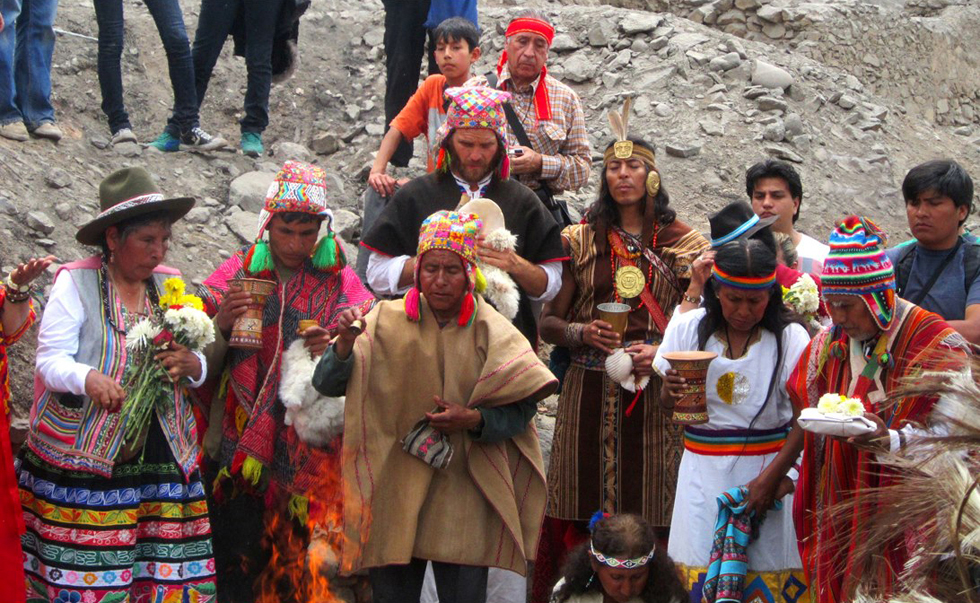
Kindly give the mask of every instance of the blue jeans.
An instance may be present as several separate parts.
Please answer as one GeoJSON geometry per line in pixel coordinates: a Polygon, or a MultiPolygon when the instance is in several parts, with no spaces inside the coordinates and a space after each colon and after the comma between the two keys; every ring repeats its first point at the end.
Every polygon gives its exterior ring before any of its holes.
{"type": "Polygon", "coordinates": [[[6,26],[0,34],[0,126],[22,120],[31,131],[46,122],[54,122],[54,109],[50,103],[51,85],[50,75],[55,38],[53,26],[57,10],[57,0],[0,0],[0,9],[6,26]]]}
{"type": "MultiPolygon", "coordinates": [[[[176,137],[199,125],[198,108],[190,46],[178,0],[144,0],[155,22],[167,56],[171,85],[174,95],[174,103],[171,116],[165,130],[176,137]]],[[[132,127],[124,105],[121,61],[124,39],[124,20],[122,0],[93,0],[99,32],[97,69],[102,96],[102,109],[108,119],[111,132],[115,133],[124,128],[132,127]]]]}
{"type": "Polygon", "coordinates": [[[202,0],[198,25],[193,45],[193,55],[198,103],[203,102],[213,70],[226,40],[230,35],[239,11],[243,12],[245,28],[245,56],[247,71],[247,86],[244,104],[245,115],[240,124],[242,132],[262,133],[269,123],[268,106],[272,80],[272,55],[276,26],[283,0],[202,0]]]}

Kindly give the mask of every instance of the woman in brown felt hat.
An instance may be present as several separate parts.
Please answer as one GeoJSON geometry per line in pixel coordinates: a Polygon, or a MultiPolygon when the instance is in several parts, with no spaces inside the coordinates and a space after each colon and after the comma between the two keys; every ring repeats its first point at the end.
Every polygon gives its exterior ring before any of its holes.
{"type": "MultiPolygon", "coordinates": [[[[126,330],[138,321],[160,315],[159,301],[163,281],[180,273],[162,265],[170,242],[171,226],[194,206],[193,198],[166,199],[143,168],[126,168],[109,175],[100,186],[101,213],[79,229],[75,238],[81,243],[101,248],[101,254],[63,266],[57,273],[38,338],[34,403],[30,417],[30,432],[19,459],[19,487],[27,531],[23,541],[28,597],[61,602],[104,602],[122,600],[194,600],[192,590],[208,597],[214,594],[214,568],[207,507],[199,471],[195,421],[184,387],[174,388],[173,404],[160,404],[145,434],[134,443],[123,443],[124,422],[119,411],[126,394],[120,384],[127,365],[126,330]]],[[[157,356],[172,380],[194,387],[204,381],[207,366],[203,357],[173,343],[157,356]]]]}

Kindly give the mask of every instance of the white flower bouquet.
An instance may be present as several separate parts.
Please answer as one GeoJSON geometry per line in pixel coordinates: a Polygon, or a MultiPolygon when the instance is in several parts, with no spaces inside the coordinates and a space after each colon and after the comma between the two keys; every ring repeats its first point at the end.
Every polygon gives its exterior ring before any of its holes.
{"type": "Polygon", "coordinates": [[[851,398],[835,393],[826,393],[819,399],[816,408],[807,408],[802,410],[798,422],[801,428],[811,432],[844,437],[848,437],[873,432],[876,428],[875,423],[864,417],[865,407],[861,400],[857,398],[851,398]]]}
{"type": "Polygon", "coordinates": [[[171,278],[164,282],[165,295],[161,296],[159,303],[164,312],[162,322],[155,318],[146,318],[136,323],[127,331],[126,340],[127,353],[133,356],[124,376],[122,386],[126,393],[126,398],[121,411],[124,428],[124,441],[133,442],[144,430],[156,405],[173,399],[174,387],[179,387],[180,383],[174,383],[159,361],[155,358],[157,354],[170,348],[171,342],[175,342],[195,352],[200,352],[214,340],[213,322],[204,311],[202,299],[185,293],[185,285],[179,278],[171,278]]]}
{"type": "Polygon", "coordinates": [[[783,301],[789,308],[807,320],[811,327],[819,327],[817,316],[820,301],[818,288],[813,278],[809,274],[803,273],[793,284],[790,288],[783,287],[783,301]]]}

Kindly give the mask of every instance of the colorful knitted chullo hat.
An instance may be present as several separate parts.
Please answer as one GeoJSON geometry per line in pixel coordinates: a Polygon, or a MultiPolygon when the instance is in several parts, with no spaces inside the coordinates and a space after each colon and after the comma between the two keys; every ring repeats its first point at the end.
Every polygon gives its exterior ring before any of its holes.
{"type": "Polygon", "coordinates": [[[437,170],[445,171],[449,169],[450,157],[446,142],[452,132],[457,129],[475,128],[492,130],[496,135],[502,151],[502,158],[498,174],[501,179],[509,178],[510,163],[507,153],[507,120],[504,110],[504,104],[512,98],[509,93],[483,86],[449,88],[444,93],[451,101],[446,120],[439,128],[432,143],[432,147],[439,149],[436,165],[437,170]]]}
{"type": "Polygon", "coordinates": [[[862,298],[879,328],[887,331],[894,318],[896,284],[893,266],[885,253],[886,235],[872,220],[857,216],[849,216],[831,232],[829,241],[830,251],[824,263],[821,278],[823,295],[856,295],[862,298]]]}
{"type": "Polygon", "coordinates": [[[268,242],[263,237],[275,213],[304,213],[316,216],[327,220],[328,234],[317,243],[311,261],[316,268],[327,271],[339,270],[347,264],[341,245],[337,244],[332,226],[333,215],[327,206],[326,172],[321,168],[298,161],[287,161],[277,174],[267,193],[265,204],[260,212],[256,241],[246,255],[245,266],[248,273],[253,276],[270,276],[275,268],[268,242]]]}
{"type": "Polygon", "coordinates": [[[417,251],[414,284],[405,297],[405,310],[410,319],[417,322],[421,319],[420,306],[419,274],[423,254],[433,250],[448,250],[458,255],[463,261],[468,280],[468,291],[464,298],[458,321],[459,326],[468,326],[475,316],[476,302],[474,293],[482,293],[486,286],[486,282],[476,263],[476,239],[482,227],[481,219],[472,214],[462,214],[443,210],[430,215],[422,223],[417,251]]]}

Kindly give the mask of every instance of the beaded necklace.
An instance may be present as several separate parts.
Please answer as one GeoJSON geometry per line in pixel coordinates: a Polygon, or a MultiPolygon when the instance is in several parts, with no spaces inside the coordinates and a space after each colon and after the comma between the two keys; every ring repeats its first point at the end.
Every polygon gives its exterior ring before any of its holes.
{"type": "MultiPolygon", "coordinates": [[[[110,326],[120,332],[125,333],[129,325],[117,325],[113,319],[114,314],[110,306],[109,283],[110,278],[108,273],[106,261],[104,257],[99,271],[101,290],[101,300],[103,308],[103,314],[110,326]]],[[[151,278],[145,281],[146,287],[146,295],[149,299],[151,307],[150,312],[154,314],[157,319],[162,319],[162,311],[159,307],[159,297],[151,276],[151,278]]]]}
{"type": "MultiPolygon", "coordinates": [[[[641,242],[632,237],[630,243],[625,243],[619,233],[610,227],[607,232],[607,237],[611,251],[610,256],[610,268],[614,283],[613,290],[615,302],[624,303],[619,291],[620,272],[625,268],[632,268],[640,270],[637,265],[642,254],[641,242]]],[[[656,249],[659,230],[659,224],[655,224],[651,244],[651,249],[656,249]]],[[[653,264],[648,261],[648,268],[644,287],[652,282],[653,264]]],[[[636,311],[643,304],[639,304],[630,311],[636,311]]]]}

